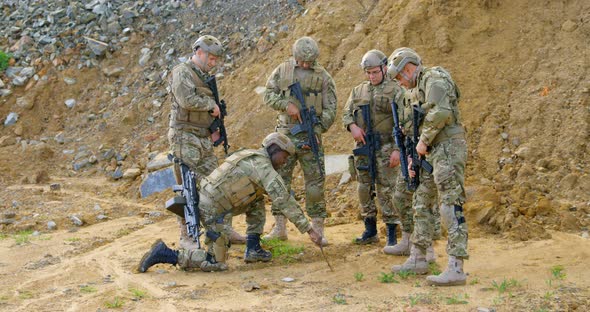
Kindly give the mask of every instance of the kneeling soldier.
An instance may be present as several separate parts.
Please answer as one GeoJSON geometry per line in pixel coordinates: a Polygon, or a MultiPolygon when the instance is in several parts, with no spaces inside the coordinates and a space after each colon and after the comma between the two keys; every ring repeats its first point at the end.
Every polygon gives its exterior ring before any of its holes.
{"type": "Polygon", "coordinates": [[[229,213],[233,216],[245,213],[247,225],[247,245],[244,258],[245,262],[270,261],[273,255],[261,247],[260,238],[265,222],[264,194],[268,194],[273,203],[279,203],[283,213],[302,233],[307,232],[314,243],[319,245],[322,237],[311,225],[298,204],[288,191],[283,180],[276,170],[286,163],[287,159],[295,153],[295,146],[284,134],[272,133],[263,140],[261,149],[238,151],[226,159],[222,165],[201,181],[199,209],[201,222],[205,228],[207,238],[205,242],[208,246],[208,251],[197,249],[189,250],[185,249],[175,250],[170,249],[160,240],[156,241],[149,252],[144,255],[138,267],[138,272],[145,272],[150,266],[160,263],[178,264],[182,269],[199,268],[204,271],[220,271],[227,270],[226,260],[231,227],[223,221],[223,217],[229,213]]]}

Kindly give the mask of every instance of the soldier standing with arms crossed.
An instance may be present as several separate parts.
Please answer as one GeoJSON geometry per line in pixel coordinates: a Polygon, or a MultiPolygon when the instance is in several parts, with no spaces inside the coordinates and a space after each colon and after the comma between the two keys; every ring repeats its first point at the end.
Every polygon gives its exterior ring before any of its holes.
{"type": "MultiPolygon", "coordinates": [[[[284,134],[296,145],[296,152],[279,171],[288,189],[291,190],[292,175],[295,166],[298,161],[304,173],[306,197],[306,212],[312,220],[312,225],[323,237],[322,242],[325,246],[328,242],[324,235],[324,221],[327,215],[324,193],[325,178],[323,173],[324,163],[324,157],[321,137],[333,124],[336,112],[337,104],[335,83],[329,74],[316,60],[319,54],[319,48],[315,40],[309,37],[302,37],[293,44],[293,57],[280,65],[272,72],[266,84],[266,90],[264,94],[264,104],[279,112],[276,131],[284,134]],[[302,123],[300,111],[302,107],[301,103],[291,95],[291,87],[296,81],[300,83],[306,106],[315,109],[319,123],[313,126],[320,151],[317,159],[305,142],[315,138],[308,138],[305,133],[292,134],[290,129],[302,123]],[[321,167],[318,171],[318,160],[321,167]]],[[[271,211],[275,219],[275,224],[272,230],[265,238],[277,238],[287,240],[286,220],[278,204],[273,203],[271,211]]]]}
{"type": "MultiPolygon", "coordinates": [[[[416,88],[418,99],[421,107],[427,113],[422,123],[420,139],[415,150],[434,166],[433,176],[440,202],[441,217],[448,231],[447,253],[449,257],[447,267],[443,273],[437,276],[433,275],[427,277],[427,282],[432,285],[445,286],[462,285],[466,284],[466,275],[463,270],[464,260],[468,259],[467,246],[467,226],[463,211],[463,204],[465,203],[464,174],[467,152],[465,133],[461,120],[458,104],[460,92],[449,73],[442,67],[423,68],[420,56],[414,50],[407,48],[400,48],[395,50],[389,59],[389,74],[409,89],[416,88]]],[[[421,200],[422,193],[420,189],[428,184],[422,183],[414,195],[415,219],[415,226],[412,240],[413,246],[410,257],[403,266],[393,266],[392,271],[399,271],[401,267],[422,266],[425,262],[425,251],[428,246],[423,243],[432,241],[431,231],[420,229],[424,226],[432,227],[432,214],[433,204],[419,212],[417,205],[421,200]]]]}
{"type": "MultiPolygon", "coordinates": [[[[217,66],[223,51],[222,43],[216,37],[205,35],[198,38],[192,45],[193,54],[189,60],[174,67],[171,74],[170,85],[172,100],[168,137],[171,153],[190,167],[197,175],[198,180],[208,175],[218,166],[217,159],[213,151],[213,142],[220,138],[219,131],[212,132],[209,128],[214,119],[220,115],[220,109],[214,100],[213,93],[205,81],[210,77],[209,73],[217,66]]],[[[194,241],[188,237],[184,219],[177,217],[180,229],[180,247],[188,249],[196,249],[197,247],[194,241]]],[[[237,242],[246,240],[232,229],[232,241],[237,242]]],[[[182,184],[179,166],[175,165],[175,176],[178,184],[182,184]]]]}

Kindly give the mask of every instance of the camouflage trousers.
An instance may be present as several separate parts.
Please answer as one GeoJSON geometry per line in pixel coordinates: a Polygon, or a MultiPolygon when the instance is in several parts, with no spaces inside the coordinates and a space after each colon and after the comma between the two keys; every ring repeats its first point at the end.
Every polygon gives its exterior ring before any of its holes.
{"type": "MultiPolygon", "coordinates": [[[[394,206],[401,219],[401,223],[402,231],[408,233],[412,233],[414,228],[414,220],[413,216],[414,212],[413,206],[413,197],[414,192],[407,189],[407,184],[400,169],[396,183],[394,197],[394,206]]],[[[432,235],[431,240],[437,240],[441,238],[441,222],[440,211],[438,205],[435,187],[431,187],[430,191],[433,192],[434,199],[427,201],[426,205],[432,205],[431,214],[430,218],[433,225],[432,235]]],[[[425,178],[432,180],[432,176],[427,173],[421,173],[420,179],[423,181],[423,175],[429,175],[425,178]]]]}
{"type": "MultiPolygon", "coordinates": [[[[291,192],[292,176],[295,167],[298,161],[303,171],[305,182],[305,191],[306,195],[305,199],[307,215],[311,218],[326,218],[327,214],[324,191],[325,187],[325,177],[322,177],[317,160],[311,150],[302,148],[302,144],[307,141],[305,134],[301,134],[294,136],[290,134],[286,134],[296,146],[296,155],[289,157],[287,161],[278,171],[285,183],[286,188],[291,192]]],[[[273,203],[271,209],[273,215],[282,215],[281,211],[285,207],[278,207],[273,203]]],[[[325,168],[323,147],[320,143],[320,150],[319,152],[321,167],[325,168]]]]}
{"type": "MultiPolygon", "coordinates": [[[[179,158],[193,170],[197,175],[197,179],[199,180],[207,176],[217,168],[218,162],[213,150],[213,144],[208,136],[198,136],[193,132],[170,128],[168,134],[168,138],[171,152],[175,157],[179,158]]],[[[179,171],[175,170],[175,174],[178,183],[181,183],[179,171]]]]}
{"type": "MultiPolygon", "coordinates": [[[[199,206],[200,220],[204,227],[204,232],[206,233],[205,242],[209,254],[214,255],[216,260],[220,262],[225,262],[225,258],[229,247],[229,238],[232,228],[232,216],[246,213],[247,234],[262,234],[266,218],[264,202],[263,198],[243,207],[235,207],[229,211],[218,205],[214,202],[214,197],[201,191],[199,206]]],[[[189,250],[181,249],[179,252],[179,266],[184,269],[194,268],[198,268],[203,260],[202,253],[197,250],[189,250]]]]}
{"type": "MultiPolygon", "coordinates": [[[[390,143],[385,143],[376,155],[377,167],[377,174],[375,184],[376,197],[379,203],[384,223],[391,224],[400,222],[400,218],[394,206],[393,196],[397,177],[400,170],[398,167],[394,168],[389,168],[389,158],[394,146],[390,143]]],[[[377,216],[377,210],[375,200],[372,196],[370,188],[371,186],[371,176],[369,171],[365,170],[359,170],[358,167],[368,167],[369,160],[367,156],[355,156],[355,160],[358,183],[358,193],[361,212],[361,216],[364,218],[377,216]]]]}
{"type": "Polygon", "coordinates": [[[462,207],[465,202],[464,175],[467,156],[467,148],[465,139],[451,139],[442,142],[434,146],[432,152],[427,158],[434,167],[434,179],[441,204],[441,216],[444,224],[447,228],[448,236],[447,253],[450,255],[463,258],[468,258],[467,248],[468,238],[467,224],[465,218],[462,207]]]}

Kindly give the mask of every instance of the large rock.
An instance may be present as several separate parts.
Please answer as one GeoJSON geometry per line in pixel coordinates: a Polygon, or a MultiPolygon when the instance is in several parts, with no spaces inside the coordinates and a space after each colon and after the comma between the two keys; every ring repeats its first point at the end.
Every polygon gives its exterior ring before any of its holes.
{"type": "Polygon", "coordinates": [[[172,165],[172,162],[167,158],[168,153],[164,152],[157,155],[149,162],[148,163],[146,167],[147,167],[149,173],[150,172],[155,171],[163,168],[172,165]]]}
{"type": "Polygon", "coordinates": [[[172,167],[168,167],[168,168],[156,171],[151,173],[145,178],[140,187],[140,193],[142,197],[146,197],[154,193],[163,191],[171,187],[177,183],[174,176],[172,167]]]}

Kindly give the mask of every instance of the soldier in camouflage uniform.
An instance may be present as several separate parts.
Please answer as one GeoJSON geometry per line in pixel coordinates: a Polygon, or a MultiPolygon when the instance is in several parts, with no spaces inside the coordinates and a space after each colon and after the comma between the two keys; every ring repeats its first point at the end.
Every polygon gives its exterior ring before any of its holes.
{"type": "MultiPolygon", "coordinates": [[[[266,90],[264,94],[264,103],[273,109],[279,111],[277,122],[276,131],[287,135],[296,147],[296,153],[279,172],[289,190],[291,186],[293,171],[297,161],[301,166],[304,174],[306,195],[306,212],[312,220],[312,226],[323,235],[324,227],[324,220],[327,216],[324,189],[325,178],[318,169],[318,164],[316,159],[308,146],[304,144],[308,139],[306,133],[300,133],[294,136],[289,131],[301,121],[300,111],[301,105],[294,97],[290,96],[289,86],[298,81],[301,86],[307,107],[314,106],[319,122],[314,128],[320,148],[320,156],[321,166],[324,167],[324,158],[321,135],[327,131],[334,122],[337,104],[335,84],[332,78],[328,73],[316,60],[319,54],[318,44],[311,37],[302,37],[296,41],[293,47],[293,58],[279,65],[271,74],[266,84],[266,90]]],[[[287,240],[286,220],[282,214],[278,203],[273,203],[271,210],[275,219],[275,225],[272,230],[265,238],[277,238],[287,240]]],[[[323,244],[329,243],[324,237],[323,244]]]]}
{"type": "MultiPolygon", "coordinates": [[[[399,48],[390,56],[389,74],[407,88],[416,88],[419,102],[426,113],[421,129],[420,140],[416,147],[416,151],[427,159],[434,166],[433,177],[434,183],[437,189],[442,220],[448,231],[447,252],[449,256],[448,265],[444,272],[437,276],[427,276],[428,284],[443,286],[464,285],[466,281],[466,276],[463,270],[463,261],[468,258],[467,247],[468,236],[463,207],[465,201],[464,174],[467,152],[464,128],[461,123],[458,103],[460,96],[459,90],[449,73],[441,67],[424,68],[418,54],[410,48],[399,48]]],[[[413,246],[410,257],[406,262],[425,263],[423,240],[428,240],[429,229],[424,230],[420,227],[427,225],[428,221],[420,222],[416,220],[412,242],[413,246]]],[[[418,210],[417,205],[423,200],[424,196],[420,189],[415,192],[414,207],[418,210]]],[[[432,209],[421,209],[429,218],[432,225],[432,209]]],[[[422,182],[421,186],[427,187],[427,183],[422,182]]],[[[415,219],[419,217],[416,210],[415,219]]]]}
{"type": "MultiPolygon", "coordinates": [[[[394,81],[387,78],[387,56],[379,50],[370,50],[363,57],[360,64],[367,77],[366,81],[357,86],[352,90],[344,109],[342,120],[345,127],[351,134],[359,148],[366,144],[366,139],[367,126],[364,121],[361,110],[363,106],[368,105],[373,131],[377,134],[380,147],[376,154],[376,181],[375,190],[382,212],[382,216],[387,229],[387,246],[391,247],[397,245],[396,228],[400,221],[395,209],[392,196],[396,185],[396,179],[399,174],[399,151],[395,145],[392,133],[393,129],[392,100],[402,104],[404,97],[404,90],[394,81]]],[[[355,239],[356,244],[369,244],[379,241],[376,223],[377,211],[374,196],[371,192],[371,178],[369,170],[358,170],[361,166],[368,167],[369,158],[365,155],[356,155],[355,160],[358,182],[358,192],[361,209],[361,215],[364,219],[365,229],[361,236],[355,239]]]]}
{"type": "Polygon", "coordinates": [[[321,235],[311,225],[276,170],[286,163],[296,153],[294,145],[287,136],[276,132],[267,136],[262,143],[263,148],[256,150],[243,150],[236,152],[226,159],[223,164],[202,180],[199,195],[200,200],[199,204],[200,222],[204,225],[207,237],[208,253],[200,249],[181,249],[177,251],[170,249],[160,240],[156,241],[149,252],[144,255],[138,267],[138,272],[144,272],[150,267],[158,263],[178,264],[182,269],[199,268],[204,271],[218,271],[227,270],[226,262],[229,245],[229,233],[231,229],[223,220],[228,213],[234,216],[245,213],[247,225],[247,244],[244,258],[244,262],[270,261],[273,255],[260,247],[260,236],[263,231],[265,220],[264,193],[268,195],[274,204],[278,204],[283,214],[303,233],[307,232],[314,243],[321,244],[321,235]]]}
{"type": "MultiPolygon", "coordinates": [[[[386,246],[383,251],[387,254],[396,255],[409,255],[411,247],[410,238],[413,232],[413,222],[428,222],[427,224],[417,228],[422,229],[426,228],[432,230],[423,235],[416,235],[424,239],[431,238],[431,240],[423,242],[422,246],[427,246],[425,259],[429,262],[435,262],[436,257],[432,243],[432,240],[436,240],[440,238],[440,216],[437,201],[437,191],[431,174],[423,170],[420,174],[421,187],[417,188],[420,196],[415,195],[413,191],[408,190],[407,184],[400,169],[395,186],[394,199],[394,205],[400,216],[402,227],[402,237],[401,242],[394,246],[386,246]],[[413,210],[413,196],[420,199],[415,202],[417,206],[413,210]],[[413,213],[418,213],[418,221],[414,221],[413,213]],[[422,209],[428,209],[432,213],[425,214],[422,209]]],[[[398,114],[400,125],[406,137],[413,137],[413,105],[418,105],[416,93],[416,89],[411,89],[406,92],[406,96],[403,103],[398,103],[398,114]]],[[[395,272],[402,270],[408,270],[416,272],[427,270],[428,267],[425,262],[424,268],[420,268],[404,266],[396,266],[395,272]]],[[[394,162],[399,164],[399,154],[395,154],[394,162]]]]}
{"type": "MultiPolygon", "coordinates": [[[[189,60],[174,67],[171,74],[170,83],[170,89],[172,100],[168,137],[171,153],[188,165],[197,175],[197,180],[210,174],[218,165],[217,158],[213,151],[213,142],[219,138],[219,131],[213,133],[208,129],[215,117],[219,116],[220,110],[214,99],[212,92],[205,82],[209,76],[209,72],[215,68],[223,50],[221,43],[213,36],[206,35],[200,37],[193,43],[192,48],[194,53],[189,60]]],[[[188,237],[184,219],[178,217],[178,222],[181,230],[180,247],[196,249],[196,244],[188,237]]],[[[175,176],[178,184],[182,184],[179,166],[175,165],[175,176]]],[[[241,236],[235,232],[234,236],[238,241],[241,236]]]]}

